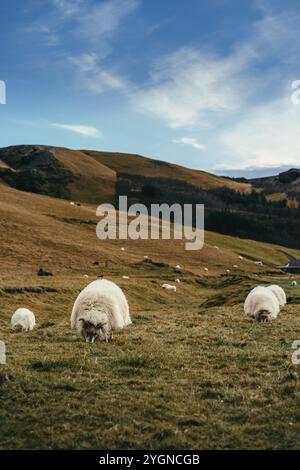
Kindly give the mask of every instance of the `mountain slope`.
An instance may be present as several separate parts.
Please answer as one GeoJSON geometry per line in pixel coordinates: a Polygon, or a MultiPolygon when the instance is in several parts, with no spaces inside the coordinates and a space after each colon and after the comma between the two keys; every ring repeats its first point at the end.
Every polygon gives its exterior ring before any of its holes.
{"type": "Polygon", "coordinates": [[[188,183],[206,190],[224,187],[238,191],[245,192],[251,191],[251,183],[242,183],[208,173],[203,171],[186,168],[182,166],[144,157],[139,155],[131,154],[115,153],[94,151],[84,150],[83,152],[91,156],[99,162],[116,171],[119,175],[123,174],[150,177],[168,178],[188,183]]]}
{"type": "MultiPolygon", "coordinates": [[[[232,274],[245,273],[261,273],[275,265],[285,262],[285,257],[276,245],[247,240],[243,240],[210,232],[205,232],[205,247],[199,251],[185,251],[183,240],[152,240],[124,241],[114,240],[100,241],[96,236],[96,225],[99,220],[96,216],[96,205],[83,204],[79,207],[70,205],[68,201],[20,191],[0,184],[0,225],[1,241],[0,260],[2,272],[15,271],[34,272],[40,267],[53,271],[80,271],[92,269],[95,263],[99,263],[102,267],[108,262],[119,269],[124,270],[133,264],[143,262],[146,255],[155,261],[166,263],[171,266],[179,264],[188,270],[199,275],[207,275],[204,268],[209,268],[208,275],[225,274],[228,268],[232,274]],[[261,258],[266,266],[257,266],[253,261],[261,258]],[[125,252],[120,251],[120,247],[125,247],[125,252]],[[240,254],[246,259],[239,259],[240,254]]],[[[293,256],[300,257],[300,252],[296,250],[288,250],[293,256]]]]}
{"type": "Polygon", "coordinates": [[[253,179],[247,181],[254,187],[265,192],[269,200],[274,201],[282,201],[286,200],[289,206],[298,208],[300,201],[300,169],[292,168],[287,171],[282,172],[277,175],[253,179]]]}
{"type": "Polygon", "coordinates": [[[177,181],[206,190],[223,187],[230,188],[237,191],[248,192],[252,185],[236,182],[207,173],[135,155],[100,152],[71,150],[64,148],[34,145],[24,145],[22,146],[14,146],[0,149],[0,181],[18,189],[65,199],[74,199],[78,201],[99,204],[103,202],[113,202],[116,194],[116,184],[119,176],[126,174],[133,178],[138,176],[163,178],[169,181],[177,181]]]}
{"type": "Polygon", "coordinates": [[[116,174],[113,170],[101,164],[84,153],[63,148],[40,146],[19,146],[0,149],[0,161],[2,161],[2,165],[0,165],[0,179],[11,186],[21,190],[42,194],[65,199],[73,199],[97,204],[106,201],[112,200],[115,192],[116,174]]]}

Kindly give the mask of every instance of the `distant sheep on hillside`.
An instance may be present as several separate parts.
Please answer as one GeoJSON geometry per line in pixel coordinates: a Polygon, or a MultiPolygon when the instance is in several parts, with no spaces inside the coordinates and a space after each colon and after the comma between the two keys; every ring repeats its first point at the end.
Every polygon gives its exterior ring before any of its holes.
{"type": "Polygon", "coordinates": [[[277,299],[279,303],[280,308],[284,307],[286,305],[287,301],[285,292],[280,286],[276,285],[271,285],[266,288],[270,290],[271,290],[277,299]]]}
{"type": "Polygon", "coordinates": [[[295,287],[299,284],[296,283],[298,282],[294,280],[291,282],[291,286],[295,287]]]}
{"type": "Polygon", "coordinates": [[[180,279],[176,279],[175,282],[175,283],[180,284],[181,283],[180,279]]]}
{"type": "Polygon", "coordinates": [[[78,296],[74,304],[71,315],[71,327],[76,330],[84,338],[86,342],[92,343],[97,340],[103,340],[107,341],[113,338],[113,331],[117,331],[122,329],[132,323],[130,316],[127,300],[122,290],[113,282],[106,280],[96,280],[88,285],[78,296]]]}
{"type": "Polygon", "coordinates": [[[32,331],[34,328],[36,323],[34,313],[29,310],[25,308],[20,308],[16,310],[11,319],[11,326],[14,331],[19,332],[25,332],[32,331]]]}
{"type": "Polygon", "coordinates": [[[168,284],[163,284],[162,287],[163,288],[168,291],[172,292],[176,292],[177,291],[176,286],[175,286],[168,284]]]}
{"type": "Polygon", "coordinates": [[[248,295],[245,301],[244,306],[244,313],[251,318],[259,322],[267,322],[276,319],[279,313],[280,309],[279,303],[276,297],[273,292],[269,289],[265,287],[258,286],[251,291],[248,295]]]}

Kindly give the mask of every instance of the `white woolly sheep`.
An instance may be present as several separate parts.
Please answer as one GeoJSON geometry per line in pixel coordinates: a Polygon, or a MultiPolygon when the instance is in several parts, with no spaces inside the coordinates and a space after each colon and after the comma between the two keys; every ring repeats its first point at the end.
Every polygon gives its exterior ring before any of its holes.
{"type": "Polygon", "coordinates": [[[233,265],[233,268],[238,269],[240,267],[237,265],[233,265]]]}
{"type": "Polygon", "coordinates": [[[78,296],[74,304],[71,315],[71,327],[77,331],[88,342],[92,343],[97,340],[103,340],[107,341],[113,338],[113,331],[117,331],[121,330],[132,323],[130,316],[128,302],[122,290],[114,283],[104,279],[94,281],[87,286],[78,296]]]}
{"type": "Polygon", "coordinates": [[[176,265],[175,269],[177,270],[181,270],[182,269],[180,265],[176,265]]]}
{"type": "Polygon", "coordinates": [[[267,322],[276,319],[279,313],[280,309],[279,303],[276,297],[273,292],[265,287],[259,286],[251,291],[248,295],[245,301],[244,306],[244,313],[251,318],[252,318],[259,322],[267,322]]]}
{"type": "Polygon", "coordinates": [[[19,332],[25,332],[32,331],[34,328],[36,323],[35,318],[33,312],[25,308],[20,308],[16,310],[11,319],[11,326],[14,331],[19,332]]]}
{"type": "Polygon", "coordinates": [[[243,256],[240,255],[239,258],[241,260],[245,259],[243,257],[243,256]]]}
{"type": "Polygon", "coordinates": [[[131,279],[130,278],[129,276],[124,276],[126,275],[122,276],[122,279],[127,280],[131,279]]]}
{"type": "Polygon", "coordinates": [[[180,279],[176,279],[175,282],[175,283],[180,284],[181,283],[180,279]]]}
{"type": "Polygon", "coordinates": [[[298,281],[293,280],[291,283],[292,286],[295,287],[298,285],[297,282],[298,281]]]}
{"type": "Polygon", "coordinates": [[[280,286],[276,285],[271,285],[266,288],[270,290],[271,290],[277,299],[279,303],[280,308],[284,307],[286,305],[287,301],[285,292],[280,286]]]}
{"type": "Polygon", "coordinates": [[[125,251],[125,248],[123,247],[122,246],[121,251],[125,251]]]}
{"type": "Polygon", "coordinates": [[[228,268],[226,271],[227,275],[228,274],[231,272],[228,268]]]}
{"type": "Polygon", "coordinates": [[[82,276],[84,277],[82,278],[88,279],[89,277],[90,276],[86,274],[82,276]]]}
{"type": "Polygon", "coordinates": [[[162,287],[163,288],[168,291],[172,292],[176,292],[177,289],[175,288],[177,287],[169,284],[163,284],[162,287]]]}
{"type": "Polygon", "coordinates": [[[263,262],[261,261],[255,261],[254,264],[262,266],[263,264],[263,262]]]}
{"type": "Polygon", "coordinates": [[[204,271],[207,272],[210,270],[206,267],[204,267],[204,271]]]}

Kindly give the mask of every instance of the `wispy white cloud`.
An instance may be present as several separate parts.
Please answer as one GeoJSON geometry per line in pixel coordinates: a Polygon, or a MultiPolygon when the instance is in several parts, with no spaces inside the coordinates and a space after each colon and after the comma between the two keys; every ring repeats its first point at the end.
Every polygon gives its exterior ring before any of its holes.
{"type": "Polygon", "coordinates": [[[239,109],[244,98],[248,93],[247,81],[239,76],[242,71],[243,64],[234,57],[225,58],[219,58],[202,54],[194,49],[184,48],[160,60],[152,69],[150,84],[132,96],[133,105],[138,111],[149,114],[162,120],[170,127],[191,129],[196,126],[206,126],[210,124],[209,114],[213,113],[220,118],[226,113],[231,113],[239,109]]]}
{"type": "Polygon", "coordinates": [[[83,0],[52,0],[54,5],[58,10],[63,17],[71,17],[78,14],[82,11],[83,5],[83,0]]]}
{"type": "Polygon", "coordinates": [[[222,132],[220,139],[220,145],[226,155],[226,164],[216,165],[216,169],[263,167],[277,167],[283,164],[291,166],[300,164],[300,147],[299,132],[300,106],[294,105],[291,102],[289,93],[287,91],[286,95],[276,100],[254,107],[236,123],[222,132]]]}
{"type": "Polygon", "coordinates": [[[216,127],[221,124],[226,125],[226,120],[230,120],[245,107],[252,106],[251,99],[256,96],[256,100],[269,87],[274,89],[274,80],[282,81],[284,74],[291,63],[296,64],[295,59],[299,52],[299,47],[295,46],[293,52],[290,44],[297,44],[300,21],[300,16],[290,13],[275,15],[270,12],[253,26],[253,32],[248,39],[239,43],[226,55],[219,56],[205,53],[194,48],[182,48],[167,56],[161,58],[151,67],[148,83],[132,96],[132,102],[135,109],[143,113],[159,119],[172,128],[192,129],[194,127],[216,127]],[[263,66],[264,61],[269,62],[268,67],[263,66]]]}
{"type": "Polygon", "coordinates": [[[118,31],[123,21],[136,10],[139,4],[139,0],[108,0],[85,9],[80,12],[80,18],[78,18],[78,33],[84,36],[89,41],[97,41],[102,38],[110,38],[118,31]]]}
{"type": "Polygon", "coordinates": [[[206,146],[199,142],[196,138],[186,137],[181,137],[183,138],[175,139],[172,141],[174,142],[172,143],[185,145],[193,147],[194,149],[201,150],[205,150],[206,148],[206,146]]]}
{"type": "Polygon", "coordinates": [[[101,133],[97,128],[89,126],[83,125],[68,124],[50,123],[51,126],[57,128],[64,130],[70,131],[85,137],[99,138],[103,137],[101,133]]]}
{"type": "Polygon", "coordinates": [[[121,91],[127,89],[127,83],[126,79],[120,76],[115,72],[104,67],[101,60],[100,61],[95,53],[86,53],[79,56],[69,58],[70,63],[74,66],[76,71],[78,80],[82,88],[84,88],[96,94],[102,93],[108,90],[114,90],[121,91]]]}

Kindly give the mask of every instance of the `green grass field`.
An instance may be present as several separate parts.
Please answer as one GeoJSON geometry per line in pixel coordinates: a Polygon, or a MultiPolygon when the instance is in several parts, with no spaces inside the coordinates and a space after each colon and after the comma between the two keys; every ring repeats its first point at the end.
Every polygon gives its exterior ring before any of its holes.
{"type": "Polygon", "coordinates": [[[0,367],[0,449],[226,449],[297,449],[300,444],[300,425],[299,366],[291,365],[292,342],[300,337],[300,320],[297,303],[300,299],[300,290],[290,287],[288,278],[276,279],[264,276],[259,282],[277,282],[287,289],[291,302],[275,323],[257,324],[242,317],[242,303],[247,291],[258,282],[256,275],[201,277],[183,272],[176,295],[163,291],[160,286],[163,281],[174,281],[175,272],[170,267],[158,268],[145,263],[144,269],[129,269],[130,281],[123,280],[118,269],[101,272],[122,287],[129,299],[134,324],[115,336],[112,343],[86,344],[70,330],[69,319],[72,304],[80,290],[98,275],[96,267],[89,280],[83,279],[82,274],[67,272],[48,279],[21,275],[2,279],[0,297],[0,330],[7,347],[7,364],[0,367]],[[11,313],[21,305],[35,310],[38,323],[35,331],[25,334],[11,333],[9,324],[11,313]]]}

